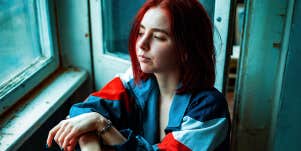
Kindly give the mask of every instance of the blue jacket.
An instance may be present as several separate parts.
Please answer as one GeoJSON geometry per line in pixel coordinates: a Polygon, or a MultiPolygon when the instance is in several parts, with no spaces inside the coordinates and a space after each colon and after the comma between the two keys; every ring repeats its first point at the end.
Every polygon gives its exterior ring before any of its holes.
{"type": "Polygon", "coordinates": [[[99,91],[91,94],[84,102],[73,105],[70,111],[70,118],[88,112],[97,112],[111,120],[113,124],[128,140],[123,144],[112,146],[117,150],[124,150],[128,151],[143,150],[149,151],[156,150],[160,150],[187,151],[185,150],[202,151],[214,150],[217,151],[225,151],[229,150],[230,118],[227,103],[224,97],[219,91],[214,88],[194,94],[187,93],[181,94],[175,94],[170,108],[168,125],[165,130],[166,135],[163,140],[160,140],[159,129],[158,101],[159,89],[155,78],[151,78],[136,85],[133,80],[124,82],[117,76],[99,91]]]}

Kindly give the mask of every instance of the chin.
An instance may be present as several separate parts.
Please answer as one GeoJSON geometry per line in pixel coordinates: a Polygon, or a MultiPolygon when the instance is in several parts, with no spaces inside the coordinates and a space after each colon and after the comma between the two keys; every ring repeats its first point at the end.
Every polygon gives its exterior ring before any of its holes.
{"type": "Polygon", "coordinates": [[[144,69],[140,69],[143,71],[141,72],[148,73],[153,73],[152,70],[144,69]]]}
{"type": "Polygon", "coordinates": [[[152,69],[148,67],[141,66],[141,71],[145,73],[153,73],[153,69],[152,69]]]}

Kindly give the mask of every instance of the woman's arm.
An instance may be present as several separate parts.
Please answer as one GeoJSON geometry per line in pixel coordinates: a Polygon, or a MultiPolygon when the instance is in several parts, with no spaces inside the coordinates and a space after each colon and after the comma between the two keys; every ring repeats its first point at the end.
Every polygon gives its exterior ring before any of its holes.
{"type": "Polygon", "coordinates": [[[91,132],[93,133],[89,133],[85,134],[79,138],[79,142],[78,140],[81,150],[82,151],[113,151],[115,150],[111,147],[107,146],[101,146],[99,143],[99,138],[96,134],[96,133],[91,132]]]}
{"type": "Polygon", "coordinates": [[[58,145],[62,148],[64,148],[64,150],[73,149],[78,141],[79,138],[84,134],[95,131],[99,126],[103,126],[101,121],[102,119],[100,114],[95,112],[90,112],[92,113],[87,113],[71,118],[61,121],[60,123],[50,130],[47,140],[47,143],[50,148],[52,144],[52,140],[54,139],[58,145]]]}
{"type": "MultiPolygon", "coordinates": [[[[47,143],[50,148],[52,140],[53,138],[60,147],[66,150],[73,149],[77,143],[77,139],[79,138],[79,142],[82,149],[90,150],[91,147],[96,149],[99,148],[100,150],[99,142],[98,138],[95,132],[96,130],[100,130],[107,126],[107,122],[108,120],[98,113],[94,112],[90,112],[92,113],[87,113],[71,118],[64,120],[61,122],[50,131],[48,136],[47,143]]],[[[100,137],[104,140],[104,144],[111,145],[121,144],[125,142],[126,140],[118,130],[112,126],[107,129],[100,134],[100,137]]]]}
{"type": "Polygon", "coordinates": [[[112,125],[111,125],[110,121],[101,115],[102,114],[95,113],[96,117],[97,115],[96,122],[96,130],[99,131],[103,131],[100,133],[98,132],[99,137],[95,134],[97,133],[88,133],[81,137],[82,139],[82,145],[85,145],[89,140],[93,141],[97,140],[99,143],[98,139],[100,138],[102,139],[104,144],[109,145],[115,145],[124,143],[126,140],[126,138],[112,125]]]}
{"type": "MultiPolygon", "coordinates": [[[[101,90],[91,94],[84,102],[78,103],[72,106],[69,113],[70,119],[63,120],[60,123],[50,130],[47,141],[48,146],[50,147],[53,139],[57,142],[58,145],[65,148],[67,146],[75,146],[78,141],[79,137],[88,132],[94,131],[103,126],[98,118],[100,114],[111,120],[115,122],[116,126],[127,125],[127,121],[128,114],[133,114],[128,111],[133,111],[131,107],[133,103],[131,97],[127,93],[126,89],[123,84],[120,78],[115,78],[110,82],[103,88],[101,90]]],[[[121,136],[121,134],[119,135],[113,134],[113,136],[121,136]]],[[[109,143],[113,143],[110,140],[109,143]]],[[[120,143],[120,139],[116,139],[119,140],[120,143]]]]}
{"type": "Polygon", "coordinates": [[[126,142],[127,139],[114,127],[111,127],[111,128],[104,132],[105,133],[100,134],[101,137],[104,143],[104,144],[109,145],[116,145],[121,144],[125,142],[126,142]]]}
{"type": "Polygon", "coordinates": [[[78,142],[80,146],[81,150],[82,151],[101,151],[101,145],[100,147],[98,136],[94,133],[90,132],[85,134],[80,137],[78,142]]]}
{"type": "MultiPolygon", "coordinates": [[[[110,150],[110,148],[103,146],[100,145],[100,139],[95,132],[90,132],[80,136],[80,137],[78,141],[79,145],[80,145],[81,151],[97,151],[106,150],[106,151],[110,150]]],[[[126,140],[115,127],[109,127],[111,128],[101,134],[101,138],[102,137],[104,141],[103,143],[107,145],[112,145],[121,144],[125,142],[126,140]]],[[[102,123],[101,125],[103,125],[102,123]]]]}

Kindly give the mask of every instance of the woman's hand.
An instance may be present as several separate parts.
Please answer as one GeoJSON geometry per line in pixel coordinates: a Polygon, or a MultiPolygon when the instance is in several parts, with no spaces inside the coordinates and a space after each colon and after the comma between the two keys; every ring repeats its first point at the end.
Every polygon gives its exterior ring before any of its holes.
{"type": "Polygon", "coordinates": [[[52,143],[53,138],[59,146],[65,150],[73,150],[80,136],[85,133],[95,130],[102,124],[105,119],[103,116],[98,113],[94,112],[90,112],[92,113],[87,113],[68,119],[61,121],[60,123],[50,130],[47,140],[47,145],[50,147],[52,143]]]}

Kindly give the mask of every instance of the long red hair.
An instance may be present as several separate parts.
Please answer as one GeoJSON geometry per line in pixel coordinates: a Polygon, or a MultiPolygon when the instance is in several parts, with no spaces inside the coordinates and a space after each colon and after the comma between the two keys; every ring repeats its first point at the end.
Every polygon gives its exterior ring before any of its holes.
{"type": "Polygon", "coordinates": [[[142,72],[136,55],[136,44],[141,21],[145,13],[152,7],[159,7],[165,10],[169,15],[171,31],[171,35],[175,43],[175,52],[179,61],[178,64],[181,72],[180,79],[182,87],[178,89],[178,92],[194,92],[205,89],[212,88],[215,81],[215,53],[213,39],[213,32],[211,20],[204,8],[197,0],[147,0],[145,4],[139,10],[135,18],[130,32],[129,41],[129,51],[131,58],[133,73],[135,82],[138,83],[142,80],[148,79],[147,78],[152,75],[142,72]]]}

